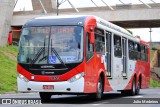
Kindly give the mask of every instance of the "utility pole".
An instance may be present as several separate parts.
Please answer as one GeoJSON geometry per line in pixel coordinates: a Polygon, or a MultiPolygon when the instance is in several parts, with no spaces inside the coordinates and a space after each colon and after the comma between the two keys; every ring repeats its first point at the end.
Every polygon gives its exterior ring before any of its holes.
{"type": "Polygon", "coordinates": [[[58,11],[59,7],[59,0],[57,0],[57,17],[59,13],[59,9],[58,11]]]}
{"type": "Polygon", "coordinates": [[[151,36],[152,30],[152,29],[151,27],[149,33],[150,31],[150,49],[152,46],[152,42],[151,44],[152,40],[151,36]]]}

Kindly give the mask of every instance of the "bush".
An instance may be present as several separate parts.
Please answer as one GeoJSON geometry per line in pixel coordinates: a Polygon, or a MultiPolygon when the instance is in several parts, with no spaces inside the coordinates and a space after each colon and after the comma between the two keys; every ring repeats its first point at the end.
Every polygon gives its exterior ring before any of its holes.
{"type": "Polygon", "coordinates": [[[157,48],[156,47],[152,47],[152,50],[157,50],[157,48]]]}

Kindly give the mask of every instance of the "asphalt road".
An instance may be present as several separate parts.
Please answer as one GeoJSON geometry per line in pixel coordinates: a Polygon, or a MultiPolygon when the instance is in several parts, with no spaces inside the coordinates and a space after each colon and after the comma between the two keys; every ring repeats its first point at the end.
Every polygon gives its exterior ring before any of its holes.
{"type": "MultiPolygon", "coordinates": [[[[107,106],[109,107],[110,105],[113,107],[130,107],[134,106],[147,107],[160,107],[160,88],[153,88],[155,89],[149,88],[151,89],[141,89],[141,91],[139,95],[133,96],[125,96],[120,94],[120,92],[113,92],[105,93],[102,100],[98,101],[95,101],[88,96],[83,95],[79,96],[75,95],[53,95],[51,101],[46,102],[42,104],[35,105],[33,106],[36,107],[36,106],[39,107],[44,106],[48,107],[53,106],[54,103],[54,107],[64,106],[64,104],[69,107],[76,106],[81,106],[85,107],[94,106],[102,106],[106,107],[107,106]],[[153,101],[151,105],[150,102],[145,103],[141,104],[142,100],[149,101],[153,101]],[[125,104],[128,102],[129,102],[129,104],[125,104]],[[153,99],[156,98],[158,99],[153,99]],[[137,102],[138,104],[135,103],[137,102]],[[158,105],[157,103],[158,101],[158,105]],[[134,103],[136,104],[133,104],[134,103]]],[[[21,93],[17,94],[2,94],[1,93],[0,98],[21,98],[21,99],[25,98],[29,99],[31,98],[35,98],[38,100],[40,100],[39,94],[37,93],[21,93]]],[[[23,105],[19,105],[15,104],[17,105],[5,105],[8,107],[12,106],[13,107],[19,107],[23,105]]],[[[27,107],[30,107],[34,105],[24,105],[27,107]]],[[[5,106],[1,105],[0,105],[1,106],[5,106]]]]}

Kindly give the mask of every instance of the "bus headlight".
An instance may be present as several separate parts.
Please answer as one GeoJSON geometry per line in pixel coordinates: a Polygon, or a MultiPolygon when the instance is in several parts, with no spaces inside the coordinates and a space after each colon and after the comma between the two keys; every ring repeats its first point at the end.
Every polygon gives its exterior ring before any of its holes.
{"type": "Polygon", "coordinates": [[[29,80],[21,74],[19,73],[18,72],[18,77],[22,80],[26,82],[29,82],[29,80]]]}
{"type": "Polygon", "coordinates": [[[69,82],[73,82],[77,80],[78,80],[84,76],[84,72],[82,72],[74,76],[68,80],[69,82]]]}

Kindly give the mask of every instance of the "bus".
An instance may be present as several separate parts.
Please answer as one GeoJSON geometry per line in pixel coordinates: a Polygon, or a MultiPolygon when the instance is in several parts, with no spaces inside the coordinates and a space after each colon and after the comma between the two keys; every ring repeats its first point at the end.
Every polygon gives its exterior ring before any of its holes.
{"type": "Polygon", "coordinates": [[[71,16],[49,16],[33,18],[25,23],[22,28],[19,44],[18,60],[17,69],[18,74],[17,79],[19,92],[39,92],[40,98],[43,100],[50,100],[52,95],[71,94],[79,95],[80,94],[84,94],[88,95],[97,100],[100,100],[102,97],[104,92],[119,91],[123,94],[134,95],[139,94],[141,88],[148,88],[150,81],[150,49],[148,43],[140,39],[135,37],[131,34],[125,29],[118,26],[96,16],[88,15],[71,16]]]}

